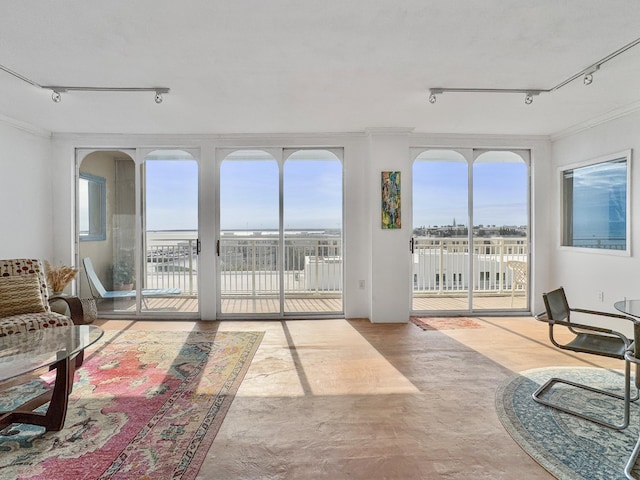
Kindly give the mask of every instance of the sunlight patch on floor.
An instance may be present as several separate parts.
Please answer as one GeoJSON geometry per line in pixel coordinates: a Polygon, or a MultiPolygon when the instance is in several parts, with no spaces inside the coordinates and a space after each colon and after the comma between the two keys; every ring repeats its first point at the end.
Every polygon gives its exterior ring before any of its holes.
{"type": "Polygon", "coordinates": [[[341,395],[368,395],[413,394],[420,391],[388,361],[345,320],[323,320],[319,321],[296,321],[282,322],[279,335],[270,328],[237,395],[269,396],[316,395],[320,396],[341,395]],[[275,336],[280,344],[274,345],[275,336]]]}

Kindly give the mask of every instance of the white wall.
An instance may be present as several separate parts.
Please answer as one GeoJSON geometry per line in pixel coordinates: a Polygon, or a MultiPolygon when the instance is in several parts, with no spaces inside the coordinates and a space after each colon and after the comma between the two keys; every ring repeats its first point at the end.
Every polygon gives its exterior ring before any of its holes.
{"type": "Polygon", "coordinates": [[[553,169],[550,180],[553,193],[553,219],[550,232],[553,243],[551,259],[554,265],[553,274],[544,290],[548,290],[560,285],[565,288],[570,305],[591,309],[614,312],[613,302],[624,299],[640,298],[640,255],[640,218],[638,214],[640,210],[640,169],[638,165],[640,150],[640,112],[637,111],[553,141],[552,146],[553,169]],[[590,253],[577,252],[559,248],[560,238],[560,198],[559,167],[622,151],[632,148],[631,177],[631,257],[623,257],[594,252],[590,253]],[[598,290],[604,292],[604,301],[599,301],[597,297],[598,290]]]}
{"type": "Polygon", "coordinates": [[[411,309],[412,259],[409,249],[409,242],[412,233],[411,208],[410,198],[411,194],[410,129],[370,129],[369,133],[368,154],[369,158],[367,176],[370,190],[366,193],[368,200],[368,215],[370,219],[370,239],[372,259],[370,288],[371,296],[370,300],[371,310],[370,320],[374,323],[403,323],[408,321],[411,309]],[[381,175],[382,171],[399,171],[401,192],[401,229],[381,229],[381,175]]]}
{"type": "Polygon", "coordinates": [[[55,261],[52,255],[54,248],[51,236],[53,221],[52,195],[57,194],[58,190],[50,178],[51,169],[50,134],[0,117],[0,216],[2,223],[0,234],[0,258],[40,258],[55,261]]]}

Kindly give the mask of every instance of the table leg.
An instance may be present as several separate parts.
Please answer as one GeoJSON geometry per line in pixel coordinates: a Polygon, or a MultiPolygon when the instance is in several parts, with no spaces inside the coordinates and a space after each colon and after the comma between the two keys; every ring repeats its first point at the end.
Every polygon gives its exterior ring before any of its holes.
{"type": "Polygon", "coordinates": [[[40,395],[11,411],[5,412],[0,412],[0,428],[15,423],[23,423],[43,426],[48,431],[58,431],[62,429],[66,417],[68,402],[68,397],[72,389],[74,379],[76,362],[75,358],[69,359],[68,357],[55,363],[51,368],[56,370],[56,377],[53,389],[40,395]],[[33,410],[48,402],[50,403],[45,413],[34,412],[33,410]]]}

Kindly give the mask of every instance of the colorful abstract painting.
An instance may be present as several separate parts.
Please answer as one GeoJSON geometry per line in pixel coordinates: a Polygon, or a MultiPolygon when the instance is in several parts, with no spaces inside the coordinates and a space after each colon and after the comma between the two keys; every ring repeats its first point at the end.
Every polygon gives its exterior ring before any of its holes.
{"type": "Polygon", "coordinates": [[[381,185],[382,193],[382,229],[397,229],[401,228],[401,195],[400,172],[396,171],[387,171],[382,173],[381,185]]]}

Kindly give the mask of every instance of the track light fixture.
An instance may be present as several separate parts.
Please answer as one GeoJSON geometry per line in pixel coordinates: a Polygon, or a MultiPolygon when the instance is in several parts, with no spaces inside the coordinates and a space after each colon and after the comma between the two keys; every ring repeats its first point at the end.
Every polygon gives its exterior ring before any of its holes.
{"type": "Polygon", "coordinates": [[[533,103],[534,97],[535,96],[540,94],[540,91],[528,91],[527,93],[526,91],[524,103],[527,105],[529,105],[533,103]]]}
{"type": "Polygon", "coordinates": [[[533,103],[533,97],[538,95],[543,92],[547,92],[544,90],[516,89],[489,89],[467,88],[430,88],[429,102],[433,104],[436,102],[436,95],[440,95],[444,93],[520,93],[525,95],[525,104],[529,105],[529,104],[533,103]]]}
{"type": "Polygon", "coordinates": [[[42,85],[0,64],[0,69],[17,78],[38,88],[52,91],[52,100],[56,103],[61,102],[61,93],[72,91],[97,92],[155,92],[155,101],[158,105],[163,102],[163,94],[169,93],[170,89],[165,87],[102,87],[80,86],[66,86],[42,85]]]}
{"type": "Polygon", "coordinates": [[[97,92],[155,92],[155,103],[159,104],[163,102],[163,95],[169,92],[170,88],[158,87],[95,87],[73,86],[42,86],[38,85],[40,88],[52,90],[52,100],[58,104],[61,100],[61,93],[72,91],[97,92]]]}
{"type": "Polygon", "coordinates": [[[605,57],[555,86],[548,89],[493,89],[489,88],[485,89],[479,88],[448,88],[442,87],[430,89],[429,102],[433,104],[436,102],[436,95],[449,92],[468,93],[518,93],[525,94],[525,98],[524,103],[528,105],[533,104],[533,97],[542,93],[550,93],[559,89],[578,78],[582,77],[584,85],[590,85],[593,81],[593,74],[605,63],[640,43],[640,37],[605,57]]]}
{"type": "Polygon", "coordinates": [[[585,71],[584,77],[583,80],[584,85],[590,85],[593,81],[593,73],[597,71],[599,69],[600,65],[594,65],[585,71]]]}

